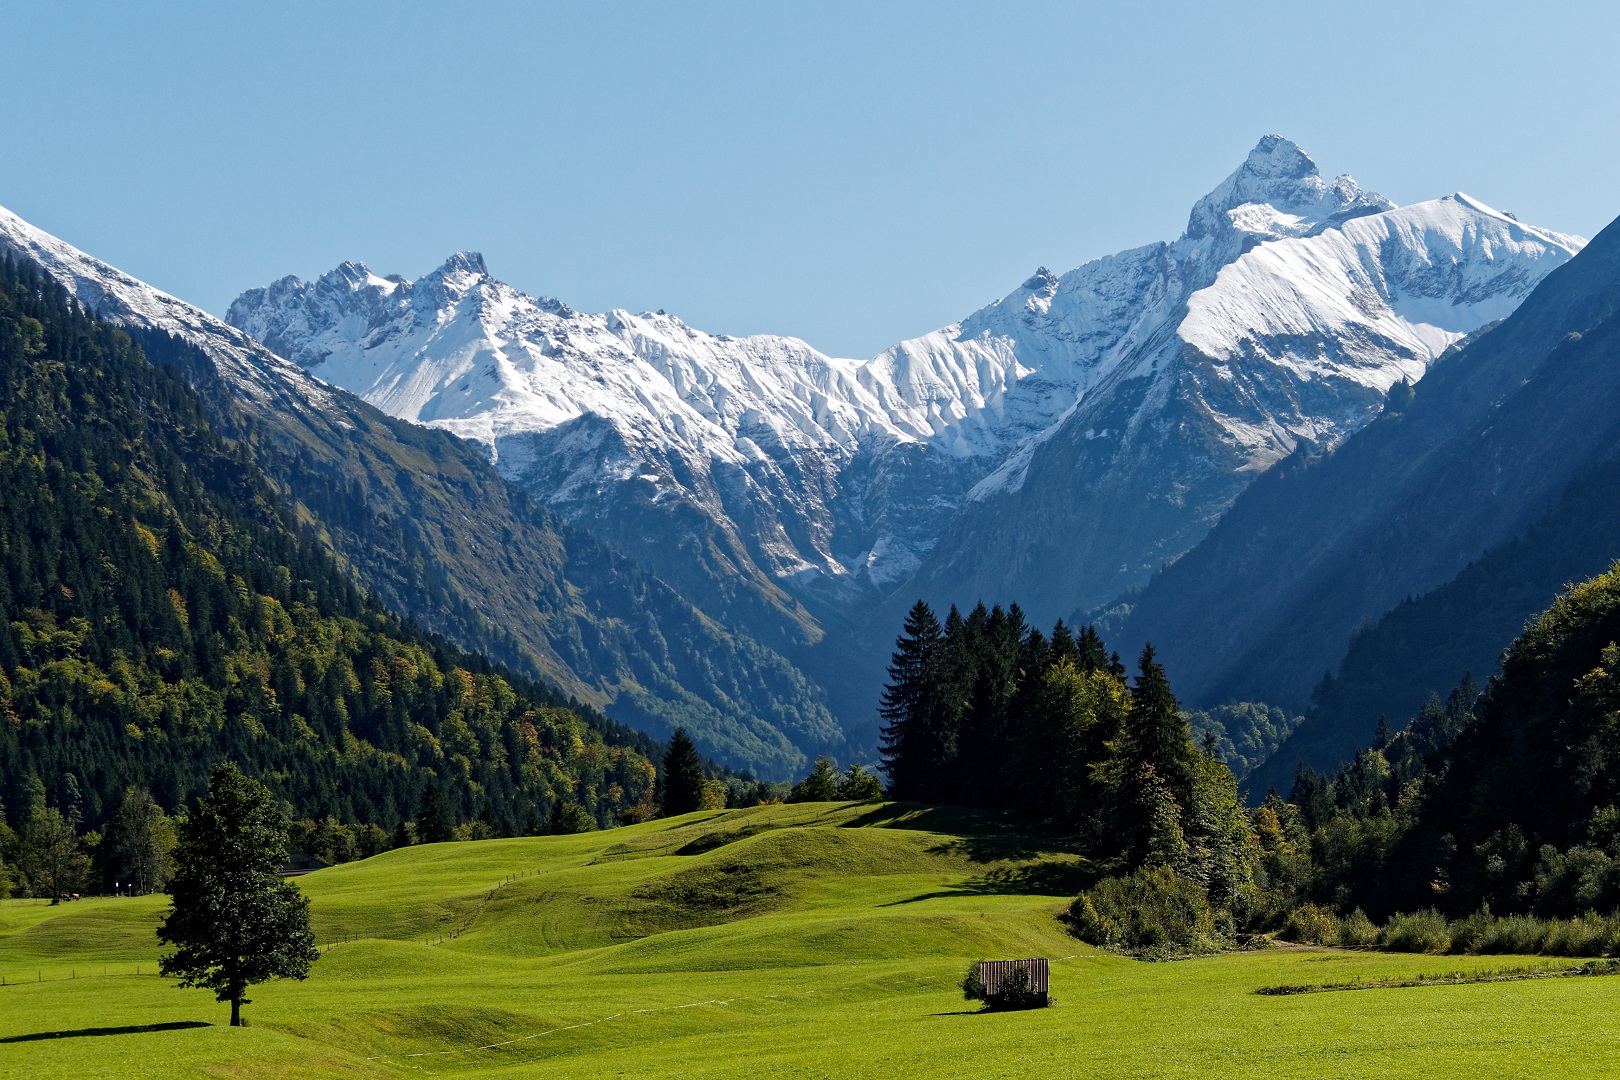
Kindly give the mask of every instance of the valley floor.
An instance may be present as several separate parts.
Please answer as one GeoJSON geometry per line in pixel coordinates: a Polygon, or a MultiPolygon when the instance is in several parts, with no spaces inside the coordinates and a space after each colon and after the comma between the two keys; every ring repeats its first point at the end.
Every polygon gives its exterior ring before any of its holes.
{"type": "Polygon", "coordinates": [[[967,813],[876,804],[810,804],[701,814],[598,833],[408,848],[304,877],[324,954],[306,983],[275,982],[252,990],[245,1030],[226,1027],[229,1008],[154,975],[158,951],[152,931],[167,898],[0,902],[0,1076],[264,1076],[831,1077],[835,1078],[1536,1076],[1620,1074],[1620,976],[1260,997],[1257,987],[1511,967],[1541,961],[1280,949],[1150,964],[1097,952],[1068,936],[1056,916],[1090,874],[1083,861],[967,813]],[[1055,1007],[1027,1013],[975,1014],[958,985],[973,958],[1049,955],[1055,1007]]]}

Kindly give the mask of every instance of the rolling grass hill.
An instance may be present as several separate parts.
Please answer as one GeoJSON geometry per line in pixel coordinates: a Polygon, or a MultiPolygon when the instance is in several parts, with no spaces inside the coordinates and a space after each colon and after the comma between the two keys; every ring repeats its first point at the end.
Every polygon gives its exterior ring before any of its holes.
{"type": "Polygon", "coordinates": [[[157,978],[154,927],[167,898],[92,899],[53,908],[32,900],[0,903],[0,1076],[235,1076],[922,1077],[1513,1075],[1598,1075],[1620,1070],[1620,1033],[1611,1016],[1620,979],[1586,978],[1262,997],[1257,987],[1505,966],[1502,957],[1421,957],[1287,948],[1152,965],[1096,952],[1067,935],[1056,916],[1091,874],[1085,862],[980,814],[891,804],[808,804],[705,813],[596,833],[408,848],[302,877],[324,953],[307,983],[272,983],[250,991],[249,1028],[231,1029],[212,995],[157,978]],[[960,996],[958,981],[973,958],[1049,955],[1056,1007],[1040,1012],[974,1015],[960,996]]]}

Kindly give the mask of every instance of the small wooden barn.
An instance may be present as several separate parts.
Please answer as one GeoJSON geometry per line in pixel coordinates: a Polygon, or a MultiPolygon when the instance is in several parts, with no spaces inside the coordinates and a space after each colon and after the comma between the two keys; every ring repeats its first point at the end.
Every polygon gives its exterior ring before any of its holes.
{"type": "Polygon", "coordinates": [[[979,973],[987,999],[993,1002],[999,996],[1004,979],[1014,970],[1021,969],[1028,973],[1031,988],[1042,1005],[1047,1004],[1049,992],[1049,962],[1046,957],[981,962],[979,973]]]}

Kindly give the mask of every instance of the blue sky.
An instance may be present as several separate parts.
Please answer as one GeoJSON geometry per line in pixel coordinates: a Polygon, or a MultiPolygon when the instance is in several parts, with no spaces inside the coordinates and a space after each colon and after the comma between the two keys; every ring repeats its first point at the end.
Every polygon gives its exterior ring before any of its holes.
{"type": "Polygon", "coordinates": [[[790,332],[833,354],[860,356],[957,319],[1013,288],[1040,263],[1062,270],[1104,253],[1179,234],[1192,202],[1236,166],[1260,135],[1276,130],[1298,141],[1328,174],[1346,172],[1401,204],[1462,190],[1535,224],[1590,235],[1620,213],[1620,7],[1611,3],[1205,3],[1190,4],[306,4],[15,4],[5,13],[7,106],[0,110],[0,205],[150,282],[220,314],[239,291],[292,272],[310,278],[349,258],[415,278],[458,249],[482,250],[497,277],[587,310],[664,308],[714,333],[790,332]]]}

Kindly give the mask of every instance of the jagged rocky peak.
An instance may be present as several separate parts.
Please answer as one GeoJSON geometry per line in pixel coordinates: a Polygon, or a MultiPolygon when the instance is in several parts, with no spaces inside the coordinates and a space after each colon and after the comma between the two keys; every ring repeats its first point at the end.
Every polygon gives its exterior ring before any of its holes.
{"type": "Polygon", "coordinates": [[[1314,161],[1295,142],[1276,134],[1263,137],[1238,169],[1196,204],[1191,212],[1186,234],[1189,239],[1201,239],[1235,232],[1255,235],[1265,239],[1304,235],[1325,221],[1394,209],[1394,204],[1378,193],[1363,191],[1352,177],[1344,174],[1330,181],[1324,179],[1314,161]]]}
{"type": "Polygon", "coordinates": [[[1059,283],[1059,277],[1045,266],[1040,266],[1032,276],[1023,282],[1021,288],[1032,293],[1040,293],[1049,294],[1055,291],[1059,283]]]}
{"type": "Polygon", "coordinates": [[[427,276],[441,278],[462,277],[485,278],[491,277],[481,253],[472,251],[460,251],[449,257],[442,265],[427,276]]]}

